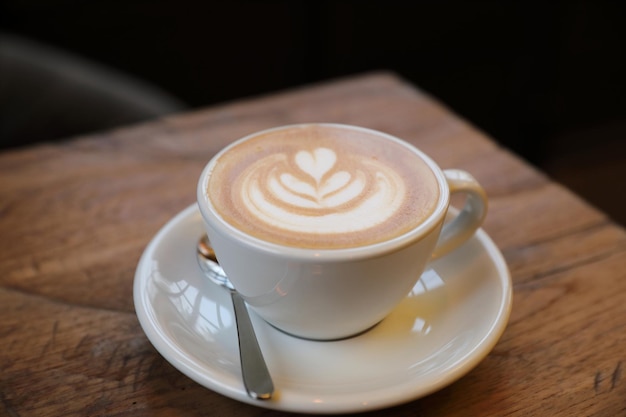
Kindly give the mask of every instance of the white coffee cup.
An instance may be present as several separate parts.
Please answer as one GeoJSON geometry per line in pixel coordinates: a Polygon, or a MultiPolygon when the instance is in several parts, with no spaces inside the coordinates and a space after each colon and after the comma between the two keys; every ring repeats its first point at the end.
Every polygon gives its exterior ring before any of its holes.
{"type": "MultiPolygon", "coordinates": [[[[354,126],[321,123],[284,126],[251,134],[226,147],[208,162],[199,179],[197,190],[197,200],[207,233],[220,263],[231,281],[252,309],[270,324],[287,333],[308,339],[331,340],[353,336],[369,329],[385,318],[408,293],[420,277],[428,261],[446,254],[466,241],[481,226],[487,211],[487,198],[483,189],[471,175],[461,170],[441,170],[427,155],[408,143],[388,134],[354,126]],[[409,230],[373,243],[344,244],[340,247],[315,247],[316,235],[305,245],[280,242],[251,232],[224,214],[224,209],[216,206],[221,201],[211,194],[235,193],[232,178],[238,174],[223,175],[230,170],[229,157],[236,153],[256,163],[258,156],[245,149],[253,144],[259,149],[273,141],[283,141],[290,136],[311,135],[305,143],[309,149],[299,154],[296,165],[306,172],[313,157],[329,153],[327,147],[315,148],[317,141],[329,132],[341,136],[340,141],[360,140],[358,149],[368,149],[369,143],[381,149],[396,149],[415,164],[425,166],[438,190],[431,202],[429,212],[409,230]],[[450,194],[461,193],[467,196],[463,208],[453,220],[444,224],[450,201],[450,194]]],[[[240,217],[254,228],[256,220],[245,214],[240,217]]],[[[290,187],[294,181],[290,173],[280,178],[290,187]]],[[[310,187],[296,184],[294,189],[307,193],[310,187]]],[[[341,183],[344,173],[331,178],[341,183]]],[[[272,221],[280,221],[281,216],[276,216],[272,221]]],[[[384,204],[380,212],[390,205],[384,204]]],[[[259,160],[266,157],[259,153],[259,160]]],[[[273,222],[270,228],[280,224],[273,222]]]]}

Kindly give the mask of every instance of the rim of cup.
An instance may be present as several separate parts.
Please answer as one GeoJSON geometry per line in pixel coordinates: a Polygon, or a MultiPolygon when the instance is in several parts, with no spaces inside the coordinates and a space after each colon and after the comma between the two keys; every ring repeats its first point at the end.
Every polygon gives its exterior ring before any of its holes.
{"type": "Polygon", "coordinates": [[[249,134],[233,142],[222,149],[206,164],[200,176],[197,186],[197,203],[204,221],[209,224],[219,234],[232,237],[241,244],[251,249],[261,252],[270,253],[285,258],[302,260],[331,261],[338,261],[348,259],[358,259],[383,255],[387,253],[397,251],[422,238],[439,225],[441,220],[446,214],[450,198],[448,185],[442,170],[429,156],[413,145],[392,135],[379,131],[367,128],[345,124],[333,123],[299,123],[274,127],[249,134]],[[208,193],[208,181],[210,174],[220,157],[234,147],[251,138],[276,131],[300,127],[305,127],[312,125],[330,127],[342,129],[357,130],[383,137],[401,145],[422,159],[429,167],[436,177],[440,192],[436,207],[427,219],[411,230],[395,237],[387,240],[366,245],[343,248],[324,249],[316,248],[300,248],[267,241],[241,231],[224,220],[214,208],[208,193]]]}

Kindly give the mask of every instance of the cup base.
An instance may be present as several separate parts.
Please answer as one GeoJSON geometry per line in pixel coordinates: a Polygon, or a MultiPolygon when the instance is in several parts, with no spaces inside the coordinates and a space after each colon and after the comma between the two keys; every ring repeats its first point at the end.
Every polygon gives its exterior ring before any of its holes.
{"type": "Polygon", "coordinates": [[[373,329],[381,323],[384,319],[365,329],[349,335],[337,337],[327,338],[309,337],[289,332],[278,327],[266,320],[259,316],[261,319],[273,328],[291,337],[304,340],[318,342],[329,342],[340,341],[357,337],[366,333],[373,329]]]}

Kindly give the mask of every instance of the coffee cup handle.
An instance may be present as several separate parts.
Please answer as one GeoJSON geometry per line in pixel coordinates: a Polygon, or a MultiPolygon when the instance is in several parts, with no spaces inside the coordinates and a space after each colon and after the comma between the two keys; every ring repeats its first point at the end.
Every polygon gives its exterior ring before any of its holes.
{"type": "Polygon", "coordinates": [[[482,224],[486,215],[488,206],[488,202],[486,194],[482,187],[474,177],[465,171],[456,169],[449,169],[443,171],[449,187],[451,195],[459,193],[466,195],[466,200],[464,206],[454,219],[444,225],[441,232],[436,246],[431,259],[436,259],[450,252],[469,239],[482,224]]]}

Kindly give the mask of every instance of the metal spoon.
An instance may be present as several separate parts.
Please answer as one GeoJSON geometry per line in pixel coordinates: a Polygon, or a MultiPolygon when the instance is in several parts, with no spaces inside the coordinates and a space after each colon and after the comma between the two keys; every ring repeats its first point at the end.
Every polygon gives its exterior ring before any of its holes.
{"type": "Polygon", "coordinates": [[[197,248],[198,262],[205,275],[213,282],[229,290],[233,302],[235,318],[239,340],[239,348],[243,379],[244,385],[249,396],[256,399],[266,400],[271,398],[274,388],[272,380],[263,357],[243,298],[236,290],[218,263],[207,236],[205,234],[198,243],[197,248]]]}

